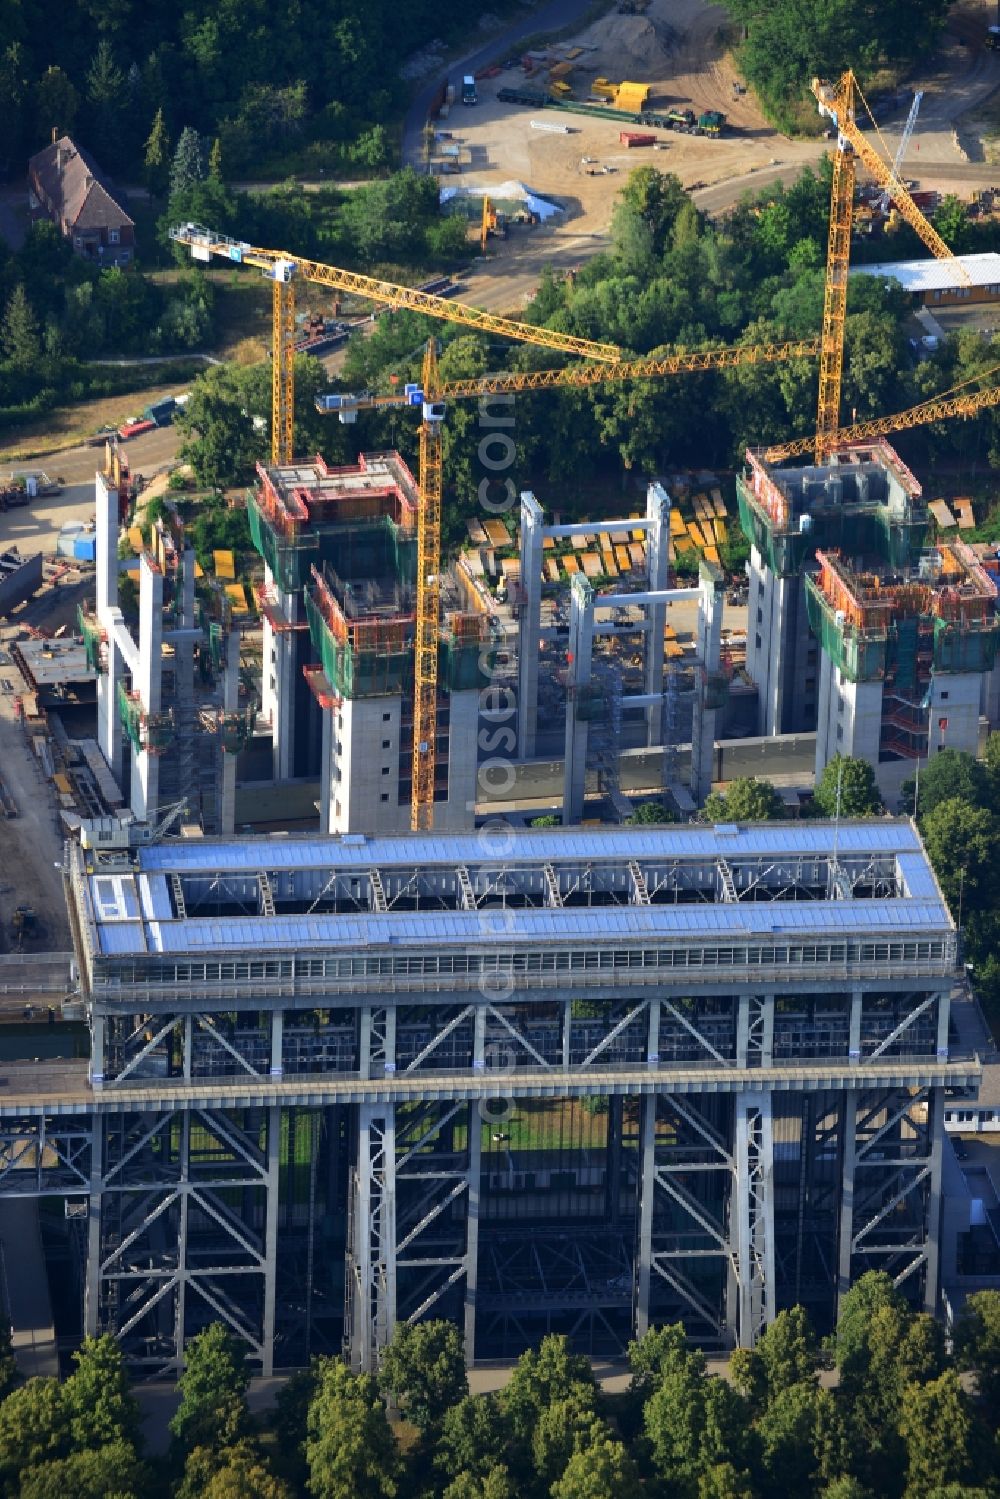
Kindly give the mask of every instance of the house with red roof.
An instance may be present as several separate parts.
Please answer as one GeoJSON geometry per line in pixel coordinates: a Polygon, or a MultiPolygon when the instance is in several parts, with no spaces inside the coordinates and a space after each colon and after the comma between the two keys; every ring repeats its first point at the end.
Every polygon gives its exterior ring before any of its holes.
{"type": "Polygon", "coordinates": [[[76,145],[69,136],[63,136],[29,159],[29,205],[35,219],[46,217],[56,225],[78,255],[105,266],[127,266],[135,257],[135,225],[108,180],[88,153],[76,145]]]}

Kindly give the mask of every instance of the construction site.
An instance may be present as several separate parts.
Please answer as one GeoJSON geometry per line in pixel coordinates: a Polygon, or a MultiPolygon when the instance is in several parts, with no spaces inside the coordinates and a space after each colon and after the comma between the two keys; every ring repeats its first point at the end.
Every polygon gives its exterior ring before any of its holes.
{"type": "Polygon", "coordinates": [[[64,894],[71,938],[33,989],[29,964],[0,968],[0,987],[19,1007],[55,990],[49,1049],[0,1059],[0,1197],[62,1203],[45,1252],[62,1270],[61,1340],[109,1331],[148,1379],[177,1374],[192,1335],[221,1319],[265,1376],[340,1350],[356,1369],[375,1369],[396,1325],[442,1315],[461,1327],[468,1364],[509,1359],[554,1331],[590,1355],[617,1355],[652,1325],[682,1320],[692,1341],[717,1353],[752,1345],[780,1309],[801,1303],[824,1334],[857,1275],[882,1268],[916,1308],[937,1311],[955,1234],[945,1223],[945,1110],[974,1097],[984,1072],[957,930],[913,824],[890,818],[704,826],[702,808],[733,762],[791,775],[790,812],[837,752],[869,760],[891,809],[901,780],[944,745],[974,751],[996,708],[997,572],[962,540],[939,537],[920,483],[887,440],[896,431],[996,404],[997,388],[951,392],[907,412],[842,427],[840,394],[856,155],[939,259],[954,260],[902,182],[857,130],[853,76],[813,87],[838,132],[823,326],[812,339],[628,359],[614,346],[183,224],[170,233],[197,257],[264,273],[273,293],[271,453],[244,497],[257,577],[256,618],[233,607],[244,591],[228,564],[207,578],[170,492],[126,556],[136,522],[127,466],[113,444],[96,476],[92,571],[82,574],[77,637],[14,642],[19,673],[93,715],[92,806],[60,809],[65,845],[50,863],[64,894]],[[471,520],[455,556],[443,546],[444,425],[450,403],[808,358],[820,356],[817,430],[782,446],[748,452],[740,474],[653,479],[587,517],[555,515],[526,487],[509,517],[471,520]],[[295,295],[303,282],[548,350],[557,366],[442,380],[432,338],[419,377],[401,388],[319,396],[318,409],[349,426],[361,411],[390,409],[419,428],[418,464],[381,450],[340,466],[294,452],[295,295]],[[736,512],[751,547],[744,585],[721,567],[736,512]],[[679,826],[619,826],[651,795],[679,826]],[[539,809],[565,826],[526,828],[539,809]]]}

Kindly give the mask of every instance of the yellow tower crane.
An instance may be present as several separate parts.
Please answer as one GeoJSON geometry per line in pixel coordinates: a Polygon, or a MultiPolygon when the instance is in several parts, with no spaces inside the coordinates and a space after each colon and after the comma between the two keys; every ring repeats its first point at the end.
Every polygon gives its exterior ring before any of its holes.
{"type": "MultiPolygon", "coordinates": [[[[912,199],[894,166],[886,163],[870,144],[856,123],[856,99],[863,96],[851,69],[834,84],[815,78],[811,86],[821,113],[832,120],[837,130],[837,147],[834,157],[821,346],[817,429],[814,441],[816,464],[822,463],[832,449],[839,422],[843,355],[856,165],[859,159],[892,199],[901,215],[936,257],[955,260],[954,255],[912,199]]],[[[970,279],[959,261],[955,263],[959,279],[968,284],[970,279]]]]}
{"type": "MultiPolygon", "coordinates": [[[[828,450],[833,451],[892,433],[956,416],[969,417],[982,410],[1000,405],[1000,383],[975,391],[966,388],[975,381],[986,379],[1000,380],[1000,365],[974,375],[947,391],[903,411],[884,417],[876,418],[835,430],[828,435],[828,450]]],[[[764,452],[766,461],[775,463],[808,453],[816,441],[812,436],[767,448],[764,452]]]]}
{"type": "MultiPolygon", "coordinates": [[[[421,407],[420,452],[415,690],[411,826],[415,832],[432,828],[437,704],[437,639],[440,605],[440,533],[442,490],[442,427],[446,400],[490,393],[592,385],[602,380],[657,378],[671,374],[778,361],[817,353],[817,339],[772,345],[729,348],[624,362],[617,347],[509,319],[460,302],[295,256],[285,251],[255,247],[190,222],[170,230],[170,238],[189,247],[194,258],[209,263],[214,257],[260,269],[273,282],[272,463],[288,465],[293,459],[294,364],[293,349],[295,279],[301,279],[351,293],[381,306],[411,310],[490,333],[598,362],[556,370],[503,374],[474,381],[439,383],[435,350],[430,344],[425,355],[421,393],[415,398],[386,396],[371,404],[416,404],[421,407]]],[[[342,397],[320,409],[341,411],[348,421],[352,398],[342,397]]],[[[353,401],[353,410],[366,409],[365,401],[353,401]]]]}

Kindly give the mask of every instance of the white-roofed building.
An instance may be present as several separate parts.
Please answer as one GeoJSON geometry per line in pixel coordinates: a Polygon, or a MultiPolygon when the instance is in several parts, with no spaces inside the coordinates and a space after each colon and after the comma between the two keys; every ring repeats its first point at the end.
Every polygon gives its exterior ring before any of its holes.
{"type": "Polygon", "coordinates": [[[924,305],[943,305],[973,301],[979,302],[1000,300],[1000,253],[990,252],[943,259],[931,257],[915,260],[881,262],[869,265],[852,266],[852,273],[896,281],[924,305]],[[964,279],[959,266],[968,279],[964,279]]]}
{"type": "Polygon", "coordinates": [[[589,1354],[617,1353],[649,1327],[682,1319],[693,1341],[716,1350],[752,1345],[783,1305],[805,1304],[821,1332],[832,1328],[838,1298],[864,1270],[886,1269],[917,1307],[937,1306],[944,1096],[969,1096],[982,1072],[972,1043],[948,1021],[960,966],[958,935],[914,826],[903,819],[779,824],[474,831],[410,835],[173,840],[124,852],[70,848],[67,878],[81,992],[91,1026],[90,1060],[0,1070],[0,1122],[12,1138],[46,1144],[7,1191],[51,1190],[86,1203],[85,1330],[111,1333],[146,1372],[176,1370],[189,1337],[218,1317],[243,1339],[261,1372],[302,1364],[323,1347],[345,1348],[356,1368],[374,1368],[395,1324],[442,1316],[461,1326],[469,1361],[511,1357],[555,1331],[589,1354]]]}

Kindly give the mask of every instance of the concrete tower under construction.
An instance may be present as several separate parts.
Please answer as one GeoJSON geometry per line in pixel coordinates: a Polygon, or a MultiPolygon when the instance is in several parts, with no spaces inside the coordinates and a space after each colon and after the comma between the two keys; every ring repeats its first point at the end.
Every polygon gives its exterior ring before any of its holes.
{"type": "MultiPolygon", "coordinates": [[[[398,453],[362,455],[356,465],[331,469],[321,460],[282,467],[258,467],[259,484],[247,498],[251,535],[267,566],[260,598],[263,620],[263,709],[272,726],[274,775],[278,781],[319,774],[321,792],[320,827],[327,832],[393,833],[410,828],[413,715],[417,485],[398,453]]],[[[435,827],[455,830],[474,826],[477,778],[479,690],[485,678],[483,620],[456,607],[444,611],[439,648],[435,827]]]]}
{"type": "Polygon", "coordinates": [[[883,440],[837,452],[827,464],[774,469],[755,453],[747,452],[745,473],[736,479],[741,525],[751,544],[747,632],[747,670],[759,693],[759,734],[772,735],[811,731],[816,727],[820,684],[820,645],[810,628],[804,574],[813,565],[817,548],[840,548],[849,554],[880,555],[891,568],[904,569],[921,551],[929,522],[920,485],[888,443],[883,440]]]}

